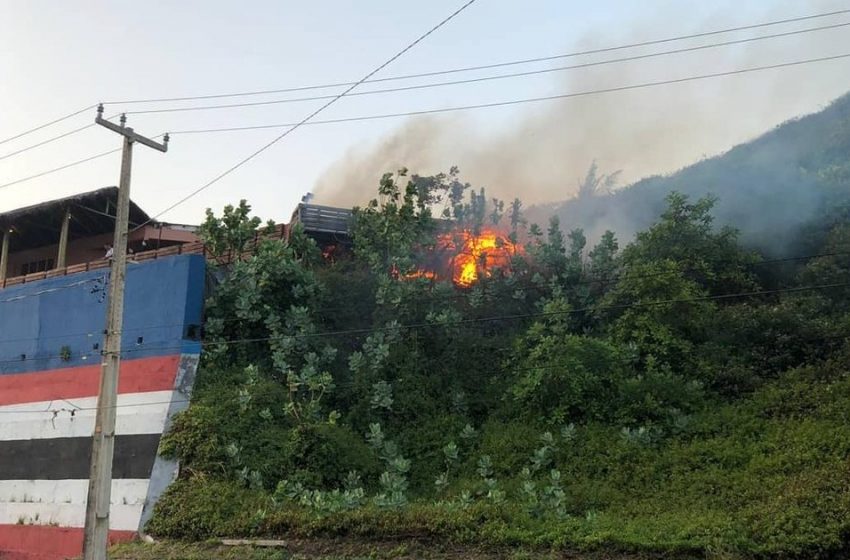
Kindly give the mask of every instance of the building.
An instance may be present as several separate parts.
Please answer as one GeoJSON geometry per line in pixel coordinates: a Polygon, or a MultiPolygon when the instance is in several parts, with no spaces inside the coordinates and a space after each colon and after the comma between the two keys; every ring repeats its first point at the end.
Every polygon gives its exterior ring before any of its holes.
{"type": "MultiPolygon", "coordinates": [[[[81,554],[91,449],[106,313],[110,262],[105,255],[113,236],[118,188],[111,187],[0,214],[0,417],[0,557],[22,560],[59,560],[81,554]]],[[[302,203],[297,208],[290,223],[256,235],[242,254],[210,255],[195,233],[198,228],[157,222],[131,202],[128,251],[134,251],[127,272],[110,519],[110,541],[132,540],[144,527],[160,495],[177,475],[177,462],[157,455],[161,435],[167,431],[175,414],[188,407],[201,351],[200,343],[207,260],[226,264],[253,252],[259,239],[285,239],[296,223],[331,257],[337,249],[350,245],[351,211],[302,203]]]]}
{"type": "MultiPolygon", "coordinates": [[[[5,275],[0,292],[0,535],[0,557],[21,560],[57,560],[81,555],[93,427],[101,369],[101,353],[106,317],[109,271],[104,247],[113,240],[116,188],[108,188],[0,214],[3,235],[0,271],[5,275]]],[[[113,469],[112,500],[110,510],[110,541],[132,540],[149,518],[156,501],[177,474],[177,462],[158,455],[159,441],[176,414],[188,406],[201,349],[200,337],[205,285],[205,258],[193,228],[156,223],[135,204],[131,205],[130,249],[137,252],[127,270],[113,469]]]]}
{"type": "MultiPolygon", "coordinates": [[[[0,287],[5,286],[8,280],[27,276],[36,273],[45,273],[104,259],[108,246],[113,242],[114,220],[118,190],[116,186],[101,189],[0,214],[0,229],[3,233],[0,248],[0,287]]],[[[198,242],[195,227],[169,224],[154,221],[132,201],[129,214],[131,231],[127,249],[136,253],[198,242]]]]}

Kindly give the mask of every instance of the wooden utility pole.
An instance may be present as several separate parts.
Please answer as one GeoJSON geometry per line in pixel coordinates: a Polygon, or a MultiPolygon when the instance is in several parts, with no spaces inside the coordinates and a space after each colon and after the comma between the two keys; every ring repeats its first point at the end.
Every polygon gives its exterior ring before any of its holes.
{"type": "Polygon", "coordinates": [[[4,225],[2,235],[2,246],[0,246],[0,287],[4,287],[8,272],[8,257],[11,233],[11,228],[4,225]]]}
{"type": "Polygon", "coordinates": [[[128,236],[130,197],[130,186],[133,144],[137,142],[166,153],[169,139],[166,134],[162,144],[135,133],[132,128],[126,127],[126,118],[123,114],[118,125],[102,118],[103,106],[99,105],[95,122],[123,136],[123,147],[114,236],[113,251],[107,308],[107,317],[100,383],[92,445],[91,462],[84,536],[84,560],[106,560],[107,554],[116,417],[117,395],[123,322],[124,289],[126,276],[126,255],[128,236]]]}
{"type": "Polygon", "coordinates": [[[60,231],[60,237],[57,255],[56,264],[57,269],[65,268],[66,264],[67,249],[69,237],[69,230],[71,219],[71,211],[69,206],[64,211],[60,231]]]}

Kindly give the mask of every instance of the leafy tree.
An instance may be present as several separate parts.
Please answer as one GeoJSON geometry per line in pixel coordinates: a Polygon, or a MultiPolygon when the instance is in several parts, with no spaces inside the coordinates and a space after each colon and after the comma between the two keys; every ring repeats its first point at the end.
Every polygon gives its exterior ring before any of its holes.
{"type": "Polygon", "coordinates": [[[666,260],[676,263],[685,277],[694,281],[707,290],[709,294],[718,295],[726,293],[753,291],[758,289],[758,284],[749,267],[756,261],[755,254],[742,249],[738,244],[737,231],[726,226],[715,231],[711,211],[716,202],[716,198],[706,197],[691,204],[686,195],[674,192],[667,196],[668,207],[662,214],[660,220],[645,231],[638,233],[634,242],[629,244],[622,252],[623,271],[628,275],[632,266],[639,266],[666,260]]]}
{"type": "Polygon", "coordinates": [[[618,404],[619,385],[626,376],[628,369],[624,354],[613,345],[602,340],[567,333],[558,327],[552,328],[543,323],[539,323],[530,329],[519,344],[527,348],[524,358],[516,363],[516,377],[509,394],[520,404],[524,414],[536,418],[541,415],[548,423],[583,422],[590,420],[611,420],[618,404]]]}
{"type": "Polygon", "coordinates": [[[618,343],[633,347],[637,350],[642,367],[655,371],[670,370],[699,378],[701,369],[694,348],[706,338],[706,318],[711,316],[715,309],[714,303],[705,299],[707,293],[699,284],[685,276],[679,264],[671,260],[658,260],[642,264],[633,264],[603,301],[599,315],[609,321],[609,333],[618,343]]]}
{"type": "MultiPolygon", "coordinates": [[[[211,209],[206,209],[206,218],[199,228],[198,235],[204,243],[209,254],[218,259],[226,256],[229,257],[242,255],[250,241],[256,239],[262,221],[258,216],[250,217],[251,207],[245,199],[241,199],[238,206],[228,205],[224,207],[222,215],[217,217],[211,209]]],[[[266,228],[270,230],[274,228],[274,223],[269,221],[266,228]]]]}
{"type": "Polygon", "coordinates": [[[213,290],[206,303],[206,336],[208,343],[205,358],[209,364],[221,367],[230,364],[256,363],[265,367],[275,366],[273,354],[291,346],[293,352],[304,353],[311,342],[305,335],[317,328],[310,316],[319,305],[322,290],[314,270],[319,258],[316,246],[296,227],[289,241],[267,240],[260,243],[255,255],[244,260],[234,263],[227,277],[213,290]],[[283,328],[297,332],[298,337],[286,337],[283,328]],[[228,340],[246,341],[230,345],[228,340]]]}

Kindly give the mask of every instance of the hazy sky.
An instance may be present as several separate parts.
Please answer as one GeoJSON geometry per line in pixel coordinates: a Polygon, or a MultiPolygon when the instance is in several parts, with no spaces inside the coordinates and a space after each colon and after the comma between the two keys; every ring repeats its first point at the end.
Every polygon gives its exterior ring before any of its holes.
{"type": "MultiPolygon", "coordinates": [[[[379,0],[247,1],[121,1],[2,0],[0,10],[0,139],[99,101],[186,96],[280,88],[359,79],[463,3],[459,0],[419,2],[379,0]]],[[[850,59],[714,81],[710,86],[692,85],[606,95],[605,104],[560,102],[575,125],[552,128],[538,122],[549,118],[542,103],[441,116],[435,139],[444,149],[418,163],[424,168],[457,164],[481,181],[498,182],[488,170],[489,161],[502,178],[512,173],[501,156],[521,141],[523,160],[558,158],[552,147],[566,150],[587,135],[593,148],[555,171],[570,182],[583,173],[591,157],[633,179],[651,172],[668,172],[704,155],[712,155],[800,113],[811,112],[850,88],[850,59]],[[617,128],[605,119],[617,110],[628,113],[617,128]],[[667,138],[654,151],[640,152],[662,135],[667,138]],[[472,142],[486,146],[471,155],[467,149],[472,142]],[[637,125],[627,115],[641,115],[637,125]]],[[[382,72],[386,76],[558,54],[580,47],[598,47],[849,8],[848,1],[653,1],[481,0],[382,72]]],[[[364,181],[363,172],[349,176],[338,170],[350,160],[390,163],[373,155],[400,141],[411,160],[434,149],[417,123],[391,119],[301,128],[240,170],[162,218],[180,222],[199,222],[204,209],[247,198],[262,217],[286,220],[301,196],[322,181],[364,181]]],[[[324,119],[483,103],[711,72],[809,57],[850,53],[850,27],[740,48],[706,51],[670,59],[608,66],[583,74],[565,73],[343,99],[320,116],[324,119]]],[[[264,130],[202,135],[174,135],[168,155],[137,147],[132,197],[153,215],[215,176],[281,132],[264,130]]],[[[148,136],[176,130],[293,122],[325,102],[311,101],[242,109],[130,116],[129,124],[148,136]]],[[[116,154],[0,191],[0,211],[116,183],[120,155],[116,154]]],[[[120,137],[98,126],[0,162],[0,184],[118,147],[120,137]]],[[[0,156],[86,124],[95,117],[93,111],[0,147],[0,156]]],[[[727,39],[846,21],[849,15],[735,34],[727,39]]],[[[214,100],[158,104],[159,108],[227,102],[214,100]]],[[[155,107],[111,105],[106,113],[155,107]]],[[[250,101],[279,99],[303,93],[252,97],[250,101]]],[[[522,194],[522,176],[510,183],[522,194]]],[[[566,64],[559,62],[513,69],[537,68],[566,64]]],[[[625,54],[569,60],[581,62],[625,54]]],[[[477,76],[513,70],[496,70],[471,74],[477,76]]],[[[363,165],[369,180],[374,171],[363,165]]]]}

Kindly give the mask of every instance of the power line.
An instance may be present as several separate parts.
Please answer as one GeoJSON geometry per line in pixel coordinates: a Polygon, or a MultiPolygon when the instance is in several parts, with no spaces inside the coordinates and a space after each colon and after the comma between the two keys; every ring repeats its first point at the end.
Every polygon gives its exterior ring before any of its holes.
{"type": "MultiPolygon", "coordinates": [[[[5,303],[12,303],[21,301],[33,297],[38,297],[43,295],[57,292],[82,286],[89,284],[105,284],[105,277],[99,277],[97,278],[91,278],[63,285],[47,288],[33,292],[10,297],[5,299],[0,299],[0,304],[5,303]]],[[[9,341],[2,340],[4,343],[9,341]]]]}
{"type": "MultiPolygon", "coordinates": [[[[0,156],[0,161],[45,145],[83,131],[96,126],[96,123],[92,123],[58,135],[37,143],[0,156]]],[[[119,115],[117,114],[108,117],[107,121],[119,115]]]]}
{"type": "MultiPolygon", "coordinates": [[[[460,80],[431,83],[350,93],[349,97],[401,92],[447,86],[467,84],[504,79],[530,76],[551,73],[654,58],[752,42],[850,26],[850,21],[837,24],[762,36],[658,52],[560,67],[534,70],[507,74],[486,76],[460,80]]],[[[243,108],[331,99],[334,95],[315,96],[230,104],[165,108],[134,111],[128,111],[127,114],[150,114],[243,108]]]]}
{"type": "Polygon", "coordinates": [[[0,156],[0,161],[8,158],[28,151],[50,143],[93,127],[96,125],[92,123],[87,125],[86,125],[70,131],[40,142],[0,156]]]}
{"type": "MultiPolygon", "coordinates": [[[[724,72],[622,86],[602,89],[568,93],[551,96],[510,100],[498,102],[385,114],[360,116],[295,123],[288,123],[235,127],[204,129],[191,129],[173,132],[170,134],[196,134],[243,131],[344,123],[414,116],[490,108],[562,99],[631,90],[748,73],[767,70],[842,59],[850,57],[849,53],[844,54],[741,69],[724,72]]],[[[152,217],[151,222],[217,182],[254,158],[292,131],[288,131],[187,196],[152,217]]],[[[100,158],[121,150],[115,149],[36,174],[9,182],[0,185],[0,189],[25,182],[100,158]]],[[[136,227],[140,228],[150,222],[145,222],[136,227]]]]}
{"type": "MultiPolygon", "coordinates": [[[[617,281],[682,275],[682,270],[674,270],[643,274],[632,274],[625,272],[607,277],[578,279],[563,287],[586,285],[612,283],[617,281]]],[[[833,252],[813,254],[765,260],[744,264],[748,266],[760,266],[787,263],[829,257],[850,255],[846,250],[833,252]]],[[[0,343],[6,344],[48,340],[74,338],[84,336],[90,337],[96,334],[102,334],[102,329],[66,334],[47,337],[42,336],[14,339],[1,339],[0,343]]],[[[173,323],[169,324],[153,325],[123,328],[122,333],[184,327],[187,323],[173,323]]],[[[426,302],[443,301],[468,298],[469,293],[463,293],[444,296],[440,295],[426,298],[426,302]]],[[[105,282],[107,276],[103,276],[60,287],[63,289],[76,287],[88,283],[98,283],[105,282]]],[[[517,285],[517,289],[542,291],[551,287],[532,285],[517,285]]],[[[0,301],[0,303],[41,295],[42,291],[0,301]]],[[[339,310],[341,307],[323,307],[313,310],[317,313],[322,313],[339,310]]],[[[241,318],[219,319],[225,323],[231,323],[245,321],[241,318]]],[[[723,264],[730,261],[717,261],[711,264],[723,264]]],[[[22,360],[10,360],[15,363],[22,360]]]]}
{"type": "MultiPolygon", "coordinates": [[[[32,180],[37,178],[73,167],[115,153],[120,152],[122,148],[118,148],[97,154],[42,172],[2,184],[0,184],[0,189],[8,187],[32,180]]],[[[154,140],[162,137],[166,134],[163,133],[153,137],[154,140]]]]}
{"type": "MultiPolygon", "coordinates": [[[[73,414],[79,411],[94,411],[97,407],[82,407],[66,399],[55,399],[48,402],[47,408],[41,409],[19,410],[0,410],[0,414],[52,414],[66,412],[73,414]],[[58,400],[66,403],[73,408],[50,409],[50,406],[58,400]]],[[[514,373],[565,368],[564,364],[550,364],[521,367],[502,367],[494,370],[498,373],[514,373]]],[[[169,404],[178,404],[191,403],[192,399],[171,399],[173,400],[116,404],[112,407],[119,409],[169,404]]],[[[802,342],[817,342],[839,340],[846,340],[850,337],[850,333],[844,333],[825,336],[807,337],[796,337],[802,342]]],[[[336,388],[345,387],[353,387],[357,384],[353,381],[342,383],[336,380],[332,383],[336,388]]],[[[625,364],[631,364],[635,362],[635,358],[626,358],[621,361],[625,364]]],[[[479,377],[486,375],[492,375],[491,370],[484,372],[478,372],[479,377]]]]}
{"type": "MultiPolygon", "coordinates": [[[[850,13],[850,9],[846,9],[797,17],[727,28],[699,33],[682,35],[627,44],[573,52],[555,55],[458,68],[366,80],[361,83],[375,83],[427,77],[513,66],[609,52],[685,40],[705,37],[734,32],[822,18],[850,13]]],[[[104,102],[104,104],[135,104],[228,98],[314,90],[354,85],[358,82],[337,82],[326,84],[232,93],[178,97],[122,100],[104,102]]],[[[13,136],[0,140],[0,145],[71,118],[97,107],[96,103],[13,136]]]]}
{"type": "MultiPolygon", "coordinates": [[[[686,303],[695,303],[707,301],[721,301],[740,298],[757,297],[785,293],[797,293],[850,286],[850,282],[751,291],[726,294],[700,296],[692,298],[674,299],[606,305],[596,305],[566,310],[495,316],[477,317],[437,323],[426,322],[380,327],[376,327],[286,335],[275,337],[261,337],[214,341],[204,341],[202,346],[226,346],[236,344],[278,341],[290,339],[299,339],[359,335],[381,332],[406,331],[447,326],[460,326],[492,322],[532,319],[600,311],[611,311],[686,303]]],[[[159,346],[154,348],[159,350],[178,349],[184,346],[159,346]]],[[[151,350],[148,348],[140,348],[136,350],[128,350],[124,352],[141,352],[151,350]]]]}
{"type": "Polygon", "coordinates": [[[121,151],[121,147],[104,152],[79,160],[45,171],[9,182],[0,185],[0,189],[15,185],[69,168],[121,151]]]}
{"type": "MultiPolygon", "coordinates": [[[[569,58],[661,44],[683,40],[699,38],[734,32],[834,16],[850,13],[850,9],[835,11],[728,28],[699,33],[682,35],[627,44],[573,52],[549,56],[532,58],[482,65],[372,79],[366,80],[360,83],[374,83],[428,77],[479,70],[483,70],[569,58]]],[[[136,104],[229,98],[324,89],[354,85],[358,82],[337,82],[333,83],[276,89],[207,95],[127,100],[104,102],[104,104],[136,104]]]]}
{"type": "MultiPolygon", "coordinates": [[[[331,124],[413,116],[506,106],[587,96],[668,85],[729,76],[835,60],[842,59],[850,57],[850,53],[836,55],[740,69],[722,72],[672,79],[634,84],[541,97],[518,99],[498,102],[395,113],[349,117],[335,119],[319,120],[303,124],[305,126],[331,124]]],[[[172,134],[195,134],[268,129],[294,126],[289,123],[206,129],[192,129],[172,132],[172,134]]]]}
{"type": "Polygon", "coordinates": [[[211,180],[152,217],[136,229],[145,225],[149,222],[180,205],[208,188],[249,162],[262,153],[293,132],[367,80],[389,65],[454,18],[477,0],[468,0],[463,5],[389,59],[370,72],[360,80],[311,113],[287,130],[211,180]]]}
{"type": "MultiPolygon", "coordinates": [[[[473,325],[488,322],[541,318],[576,314],[592,311],[619,310],[685,303],[694,303],[771,295],[783,293],[797,293],[850,286],[850,282],[753,291],[727,294],[702,296],[692,298],[672,299],[644,302],[634,302],[623,304],[606,305],[556,311],[473,318],[437,323],[418,323],[379,327],[287,335],[275,337],[262,337],[203,342],[201,346],[227,346],[238,344],[321,337],[361,335],[377,332],[409,331],[427,328],[473,325]]],[[[121,352],[122,356],[154,350],[176,350],[186,347],[182,344],[178,346],[158,346],[124,350],[121,352]]],[[[63,356],[57,355],[8,360],[0,363],[19,363],[23,361],[58,359],[63,356]]],[[[84,359],[94,356],[93,351],[82,355],[84,359]]]]}
{"type": "MultiPolygon", "coordinates": [[[[490,322],[532,319],[560,316],[597,311],[605,311],[652,307],[663,305],[695,303],[772,295],[783,293],[797,293],[850,286],[850,282],[783,288],[726,294],[701,296],[690,298],[659,300],[647,302],[635,302],[620,304],[590,306],[567,310],[471,318],[439,323],[416,323],[401,325],[286,335],[274,337],[259,337],[214,341],[194,342],[203,346],[228,346],[239,344],[322,337],[336,337],[369,334],[377,332],[410,331],[429,328],[453,326],[466,326],[490,322]]],[[[182,343],[178,345],[165,345],[141,347],[124,350],[120,353],[125,357],[137,353],[167,350],[181,350],[186,346],[182,343]]],[[[61,355],[22,358],[0,361],[0,364],[42,360],[61,359],[61,355]]],[[[96,355],[92,352],[81,355],[84,359],[96,355]]]]}
{"type": "Polygon", "coordinates": [[[97,105],[91,105],[73,112],[64,116],[15,135],[2,140],[0,140],[0,144],[3,144],[37,131],[53,125],[88,111],[98,106],[97,105]]]}
{"type": "MultiPolygon", "coordinates": [[[[592,278],[583,278],[571,282],[569,287],[581,285],[605,284],[623,280],[641,279],[668,276],[681,275],[682,271],[676,270],[645,274],[632,274],[624,272],[608,277],[592,278]]],[[[744,263],[751,267],[778,264],[829,257],[850,255],[850,252],[840,251],[764,260],[752,263],[744,263]]],[[[51,336],[30,337],[15,339],[1,339],[0,343],[6,344],[61,339],[67,339],[85,336],[89,337],[102,334],[101,328],[95,330],[51,336]]],[[[122,333],[167,329],[187,326],[185,322],[167,324],[123,328],[122,333]]],[[[461,293],[449,295],[435,295],[425,298],[425,303],[469,298],[469,293],[461,293]]],[[[88,283],[101,283],[106,281],[106,276],[99,277],[60,287],[64,289],[71,288],[88,283]]],[[[543,291],[551,287],[532,285],[514,286],[519,289],[533,291],[543,291]]],[[[25,298],[41,295],[41,292],[0,300],[0,303],[18,301],[25,298]]],[[[324,313],[341,309],[341,307],[323,307],[315,309],[315,313],[324,313]]],[[[245,320],[241,318],[218,319],[225,323],[233,323],[245,320]]],[[[722,264],[729,261],[719,261],[712,264],[722,264]]],[[[11,360],[16,363],[21,360],[11,360]]]]}

